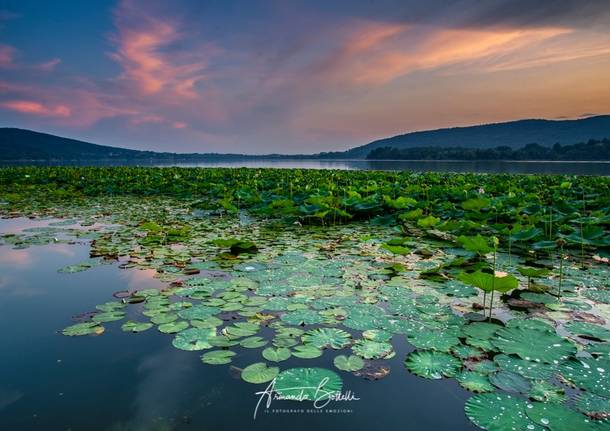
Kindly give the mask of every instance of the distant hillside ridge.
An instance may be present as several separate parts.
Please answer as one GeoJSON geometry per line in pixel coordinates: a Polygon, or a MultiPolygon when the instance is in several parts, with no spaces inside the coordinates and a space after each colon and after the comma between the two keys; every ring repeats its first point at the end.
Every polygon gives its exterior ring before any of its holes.
{"type": "Polygon", "coordinates": [[[474,126],[458,127],[408,133],[388,138],[377,140],[365,145],[354,148],[343,153],[346,158],[365,158],[374,148],[389,147],[400,149],[423,147],[445,147],[476,148],[481,149],[503,147],[517,149],[533,143],[549,147],[555,144],[568,145],[586,142],[592,139],[600,140],[610,136],[610,115],[596,116],[573,120],[556,120],[530,119],[474,126]]]}

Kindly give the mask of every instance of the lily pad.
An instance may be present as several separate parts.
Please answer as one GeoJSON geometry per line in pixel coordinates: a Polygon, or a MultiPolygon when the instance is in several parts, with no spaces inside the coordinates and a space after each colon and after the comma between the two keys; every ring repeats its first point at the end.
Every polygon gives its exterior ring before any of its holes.
{"type": "Polygon", "coordinates": [[[96,322],[84,322],[82,323],[78,323],[67,327],[63,329],[62,334],[68,336],[101,335],[104,331],[104,327],[100,325],[96,322]]]}
{"type": "Polygon", "coordinates": [[[350,355],[349,357],[344,355],[340,355],[335,358],[333,362],[336,367],[341,370],[350,372],[357,371],[363,368],[365,364],[363,360],[359,357],[355,355],[350,355]]]}
{"type": "Polygon", "coordinates": [[[227,364],[231,362],[233,356],[237,355],[235,352],[228,350],[214,350],[216,351],[205,352],[201,357],[202,362],[212,365],[218,365],[227,364]]]}
{"type": "Polygon", "coordinates": [[[585,416],[560,404],[535,402],[528,403],[525,410],[528,417],[537,424],[545,427],[552,431],[571,431],[580,430],[578,431],[597,430],[596,426],[585,416]]]}
{"type": "Polygon", "coordinates": [[[513,395],[495,392],[476,395],[467,400],[464,410],[469,420],[482,429],[490,431],[543,431],[545,427],[535,424],[526,414],[526,400],[513,395]]]}
{"type": "Polygon", "coordinates": [[[515,354],[525,360],[553,364],[557,364],[567,359],[571,356],[576,353],[576,347],[571,343],[565,339],[560,337],[553,332],[514,327],[511,328],[507,327],[497,331],[496,335],[491,341],[500,351],[506,354],[515,354]]]}
{"type": "Polygon", "coordinates": [[[314,346],[318,348],[322,348],[329,347],[335,349],[340,349],[350,344],[351,340],[351,336],[348,332],[335,328],[317,328],[309,331],[302,335],[302,340],[304,344],[314,346]]]}
{"type": "Polygon", "coordinates": [[[145,331],[149,329],[153,326],[153,324],[149,322],[137,322],[129,320],[121,326],[121,329],[125,332],[135,332],[133,333],[141,332],[145,331]]]}
{"type": "Polygon", "coordinates": [[[275,380],[275,391],[285,399],[300,401],[323,401],[335,396],[335,394],[341,391],[343,384],[341,379],[338,374],[330,370],[323,368],[293,368],[285,370],[278,374],[275,380]]]}
{"type": "Polygon", "coordinates": [[[291,352],[289,348],[281,347],[274,348],[272,347],[268,347],[262,351],[262,356],[266,359],[273,362],[278,362],[286,360],[291,357],[291,352]]]}
{"type": "Polygon", "coordinates": [[[189,325],[188,322],[184,321],[174,321],[172,322],[163,324],[158,326],[157,329],[161,332],[170,334],[171,333],[176,333],[181,331],[187,329],[189,325]]]}
{"type": "Polygon", "coordinates": [[[456,376],[461,367],[461,362],[456,358],[446,353],[434,351],[429,351],[423,350],[411,352],[407,357],[405,361],[405,365],[409,371],[418,376],[430,379],[440,379],[444,377],[452,377],[456,376]]]}
{"type": "Polygon", "coordinates": [[[243,369],[241,373],[241,378],[245,381],[250,383],[257,384],[264,383],[273,380],[277,376],[279,372],[279,368],[275,367],[268,367],[266,364],[261,362],[252,364],[243,369]]]}
{"type": "Polygon", "coordinates": [[[181,350],[194,351],[202,350],[211,348],[212,346],[208,341],[209,337],[216,335],[216,328],[189,328],[177,333],[173,341],[172,342],[173,346],[181,350]]]}
{"type": "Polygon", "coordinates": [[[492,392],[496,389],[490,382],[488,377],[485,375],[480,373],[468,371],[464,371],[456,376],[456,378],[460,385],[466,389],[472,392],[480,393],[487,392],[492,392]]]}
{"type": "Polygon", "coordinates": [[[356,341],[352,347],[352,351],[357,355],[363,358],[368,359],[373,359],[390,358],[394,356],[394,352],[392,344],[385,342],[379,342],[361,339],[356,341]]]}

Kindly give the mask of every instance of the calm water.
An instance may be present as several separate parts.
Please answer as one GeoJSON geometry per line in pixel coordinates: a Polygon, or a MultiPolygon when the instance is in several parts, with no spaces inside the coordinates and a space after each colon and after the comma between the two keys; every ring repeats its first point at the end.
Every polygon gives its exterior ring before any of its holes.
{"type": "MultiPolygon", "coordinates": [[[[88,258],[88,244],[60,244],[30,247],[19,251],[0,245],[0,315],[3,329],[0,333],[0,429],[13,431],[32,430],[140,431],[159,430],[233,430],[242,429],[265,430],[285,429],[291,431],[320,429],[349,430],[377,429],[382,423],[385,430],[475,430],[463,414],[463,404],[470,395],[453,380],[432,381],[416,377],[407,372],[402,363],[407,353],[413,349],[402,335],[394,337],[395,358],[386,362],[392,369],[391,374],[381,381],[371,382],[343,372],[344,391],[351,390],[361,400],[334,404],[332,408],[348,410],[342,413],[277,412],[260,410],[256,421],[252,417],[258,398],[255,394],[267,385],[254,385],[241,381],[238,374],[229,365],[213,366],[201,364],[200,353],[177,350],[171,346],[172,335],[163,334],[153,329],[139,334],[123,333],[120,328],[122,321],[103,324],[107,331],[99,337],[66,337],[56,332],[73,323],[71,317],[112,299],[112,292],[163,286],[149,271],[120,269],[115,265],[103,265],[75,274],[59,274],[56,269],[88,258]]],[[[281,364],[282,369],[297,366],[319,366],[333,369],[331,354],[313,360],[292,359],[281,364]]],[[[13,232],[26,227],[44,225],[25,219],[0,220],[0,233],[13,232]]],[[[232,364],[241,368],[260,360],[260,352],[240,349],[232,364]]],[[[273,402],[272,409],[311,409],[311,403],[273,402]]]]}
{"type": "MultiPolygon", "coordinates": [[[[262,159],[250,160],[239,160],[220,161],[189,163],[172,163],[160,164],[156,161],[146,162],[141,161],[130,163],[123,162],[85,161],[66,163],[41,163],[37,165],[57,165],[104,166],[121,165],[203,167],[240,167],[263,168],[292,168],[315,169],[368,170],[378,170],[454,172],[502,173],[525,174],[556,174],[579,175],[610,175],[610,162],[563,162],[541,161],[374,161],[360,160],[270,159],[262,159]]],[[[30,163],[17,163],[21,165],[33,165],[30,163]]]]}

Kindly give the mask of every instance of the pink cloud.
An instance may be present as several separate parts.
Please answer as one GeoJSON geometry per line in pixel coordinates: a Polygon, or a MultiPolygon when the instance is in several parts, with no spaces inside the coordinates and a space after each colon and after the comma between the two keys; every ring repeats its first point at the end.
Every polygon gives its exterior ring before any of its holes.
{"type": "Polygon", "coordinates": [[[46,105],[37,101],[27,100],[11,100],[9,101],[0,102],[0,107],[24,114],[47,117],[68,117],[72,114],[70,108],[62,104],[54,105],[46,105]]]}
{"type": "Polygon", "coordinates": [[[14,47],[7,45],[0,44],[0,68],[8,67],[12,65],[16,51],[14,47]]]}
{"type": "Polygon", "coordinates": [[[57,58],[48,61],[40,64],[38,65],[38,69],[46,72],[50,72],[54,70],[61,62],[61,59],[57,58]]]}
{"type": "Polygon", "coordinates": [[[117,33],[113,38],[118,50],[110,55],[123,67],[122,79],[134,84],[142,95],[155,95],[164,93],[168,96],[181,99],[192,99],[198,96],[195,86],[206,77],[207,58],[213,50],[211,46],[200,43],[196,46],[190,46],[186,49],[179,49],[174,45],[178,42],[189,42],[180,29],[181,24],[178,20],[164,19],[145,13],[132,1],[124,0],[114,12],[117,33]]]}

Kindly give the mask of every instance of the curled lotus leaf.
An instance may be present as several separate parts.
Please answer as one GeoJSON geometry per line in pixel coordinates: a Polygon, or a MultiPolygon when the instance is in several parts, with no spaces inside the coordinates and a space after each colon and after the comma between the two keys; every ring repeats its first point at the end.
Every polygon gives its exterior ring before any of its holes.
{"type": "Polygon", "coordinates": [[[153,324],[149,322],[137,322],[129,320],[121,326],[121,329],[125,332],[135,332],[133,333],[141,332],[145,331],[149,329],[153,326],[153,324]]]}
{"type": "Polygon", "coordinates": [[[284,398],[296,401],[312,401],[316,400],[323,401],[333,397],[342,390],[343,383],[339,375],[333,371],[323,368],[291,368],[283,371],[276,376],[274,390],[284,398]]]}
{"type": "Polygon", "coordinates": [[[322,348],[329,347],[333,349],[340,349],[350,344],[351,340],[351,334],[343,330],[335,328],[317,328],[306,332],[301,338],[304,344],[314,346],[318,348],[322,348]]]}
{"type": "Polygon", "coordinates": [[[279,372],[279,368],[275,367],[268,367],[265,363],[261,362],[252,364],[243,369],[241,373],[241,378],[245,381],[249,383],[258,384],[268,382],[272,380],[277,376],[279,372]]]}
{"type": "Polygon", "coordinates": [[[460,360],[444,352],[430,351],[425,350],[419,351],[416,350],[408,355],[405,362],[406,368],[412,373],[418,376],[430,379],[440,379],[444,377],[453,377],[457,375],[462,365],[460,360]]]}
{"type": "Polygon", "coordinates": [[[96,322],[84,322],[82,323],[78,323],[67,327],[62,330],[62,334],[68,336],[101,335],[104,331],[104,327],[100,325],[96,322]]]}
{"type": "Polygon", "coordinates": [[[584,415],[570,409],[562,404],[550,403],[533,402],[527,404],[525,410],[528,417],[535,423],[545,427],[551,431],[572,431],[576,430],[583,431],[593,431],[598,429],[596,424],[584,415]]]}
{"type": "Polygon", "coordinates": [[[392,344],[385,342],[379,342],[363,339],[361,339],[356,341],[352,347],[352,351],[357,355],[363,358],[368,359],[379,359],[386,358],[388,359],[394,356],[395,352],[394,352],[392,344]]]}
{"type": "Polygon", "coordinates": [[[479,393],[487,392],[491,392],[495,391],[495,387],[490,383],[488,376],[480,373],[469,371],[464,371],[456,376],[456,379],[462,387],[472,392],[479,393]]]}
{"type": "Polygon", "coordinates": [[[566,360],[576,353],[576,346],[567,340],[558,336],[554,332],[516,327],[507,327],[501,329],[496,332],[496,336],[491,340],[492,344],[501,352],[507,354],[514,354],[528,361],[556,364],[566,360]]]}
{"type": "Polygon", "coordinates": [[[232,361],[232,357],[236,355],[236,353],[232,351],[228,350],[214,350],[216,351],[205,352],[201,357],[202,362],[212,365],[218,365],[227,364],[232,361]]]}
{"type": "Polygon", "coordinates": [[[488,431],[516,431],[514,430],[542,431],[546,429],[542,426],[538,425],[529,418],[526,413],[526,407],[527,403],[524,399],[514,395],[496,392],[479,394],[468,399],[464,408],[465,414],[468,419],[477,426],[488,431]]]}
{"type": "Polygon", "coordinates": [[[280,362],[286,360],[291,357],[291,350],[285,347],[268,347],[262,351],[262,356],[266,359],[273,362],[280,362]]]}
{"type": "Polygon", "coordinates": [[[211,348],[212,346],[208,341],[209,337],[216,335],[216,328],[190,328],[182,331],[178,332],[172,342],[173,346],[181,350],[194,351],[202,350],[211,348]]]}
{"type": "Polygon", "coordinates": [[[336,367],[341,370],[351,372],[357,371],[363,368],[365,364],[363,360],[359,356],[353,355],[348,356],[342,355],[338,355],[340,356],[335,357],[333,362],[336,367]]]}

